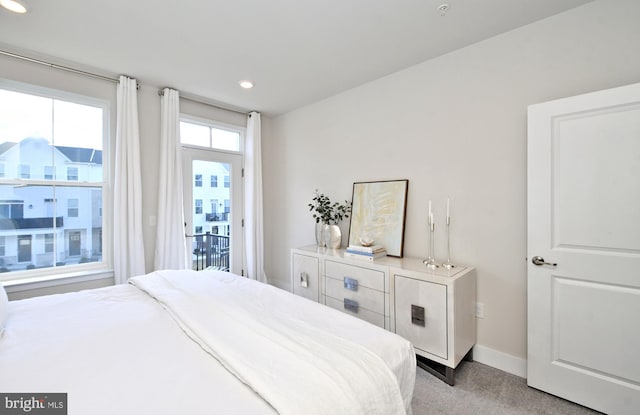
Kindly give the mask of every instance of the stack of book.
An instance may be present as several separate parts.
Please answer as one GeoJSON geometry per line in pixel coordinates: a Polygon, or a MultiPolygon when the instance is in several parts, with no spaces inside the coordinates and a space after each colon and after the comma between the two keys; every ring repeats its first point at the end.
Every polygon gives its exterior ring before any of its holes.
{"type": "Polygon", "coordinates": [[[344,253],[344,257],[348,258],[352,258],[365,260],[372,261],[379,258],[387,256],[384,246],[376,245],[366,247],[359,245],[350,245],[346,248],[346,252],[344,253]]]}

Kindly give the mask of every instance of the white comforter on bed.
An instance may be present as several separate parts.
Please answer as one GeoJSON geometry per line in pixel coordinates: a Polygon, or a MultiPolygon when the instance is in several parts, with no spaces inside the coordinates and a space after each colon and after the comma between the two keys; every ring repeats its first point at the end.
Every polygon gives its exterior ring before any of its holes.
{"type": "MultiPolygon", "coordinates": [[[[396,409],[398,389],[406,410],[410,407],[415,371],[415,358],[411,345],[397,336],[333,310],[269,286],[229,274],[213,272],[166,271],[135,279],[135,284],[142,285],[162,301],[162,305],[144,292],[130,285],[11,302],[4,335],[0,340],[0,392],[67,392],[70,415],[92,414],[271,414],[296,410],[308,403],[312,408],[302,413],[313,413],[318,395],[326,402],[338,404],[322,410],[326,413],[358,413],[341,411],[340,405],[357,405],[370,414],[366,401],[387,401],[396,409]],[[366,381],[364,386],[351,384],[337,400],[320,391],[319,378],[307,371],[306,363],[276,362],[277,347],[287,345],[281,338],[290,337],[297,352],[305,353],[308,359],[318,359],[322,349],[304,334],[299,335],[302,320],[309,322],[313,328],[303,329],[341,338],[335,343],[362,352],[362,347],[371,351],[390,371],[394,386],[385,385],[380,391],[366,381]],[[270,335],[250,320],[257,318],[262,321],[267,312],[276,315],[275,326],[280,326],[279,318],[287,314],[294,320],[293,334],[280,334],[266,340],[269,345],[255,339],[270,335]],[[237,351],[213,351],[213,344],[230,337],[241,348],[237,351]],[[189,316],[203,310],[216,318],[193,322],[189,316]],[[260,371],[259,381],[249,387],[249,365],[260,371]],[[301,384],[289,389],[281,378],[286,372],[301,384]],[[200,328],[227,329],[227,332],[202,333],[200,328]],[[260,361],[254,365],[242,360],[252,354],[260,361]],[[364,405],[350,398],[355,392],[365,401],[364,405]],[[189,300],[186,291],[196,289],[195,299],[189,300]],[[175,286],[180,294],[165,289],[167,284],[175,286]],[[217,304],[221,297],[227,297],[229,303],[217,304]],[[167,313],[171,302],[177,302],[176,308],[167,313]],[[373,396],[361,395],[374,387],[373,396]],[[276,389],[264,383],[279,382],[276,389]],[[240,307],[238,311],[230,311],[233,303],[240,307]],[[252,334],[243,333],[239,326],[247,328],[252,334]],[[218,306],[209,307],[207,297],[218,306]],[[248,303],[243,297],[252,296],[248,303]]],[[[336,368],[325,362],[325,380],[335,375],[336,368]]],[[[330,387],[332,395],[346,384],[338,382],[330,387]]]]}
{"type": "Polygon", "coordinates": [[[289,294],[271,286],[221,273],[214,278],[207,278],[190,271],[162,271],[144,277],[134,278],[129,281],[161,302],[176,319],[185,332],[240,379],[266,400],[281,414],[303,414],[398,415],[406,413],[396,378],[380,357],[362,346],[310,325],[297,317],[294,309],[282,310],[277,306],[287,300],[289,294]]]}

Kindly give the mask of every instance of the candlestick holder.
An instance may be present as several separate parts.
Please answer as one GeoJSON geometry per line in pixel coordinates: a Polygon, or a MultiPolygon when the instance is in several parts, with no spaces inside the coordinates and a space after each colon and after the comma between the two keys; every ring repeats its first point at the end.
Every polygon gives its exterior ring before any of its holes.
{"type": "Polygon", "coordinates": [[[450,249],[450,216],[447,216],[446,225],[447,230],[446,235],[447,233],[447,261],[441,265],[443,266],[443,267],[447,269],[451,269],[455,267],[455,266],[456,265],[451,262],[450,249]]]}
{"type": "Polygon", "coordinates": [[[428,251],[429,251],[427,259],[423,260],[423,263],[430,269],[437,269],[440,265],[436,261],[434,256],[435,234],[435,226],[432,215],[430,213],[429,217],[429,221],[428,226],[429,230],[428,235],[428,251]]]}

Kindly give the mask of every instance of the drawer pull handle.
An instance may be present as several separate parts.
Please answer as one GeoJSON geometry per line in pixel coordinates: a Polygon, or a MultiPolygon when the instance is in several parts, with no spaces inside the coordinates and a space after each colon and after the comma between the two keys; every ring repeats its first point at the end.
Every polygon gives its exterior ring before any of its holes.
{"type": "Polygon", "coordinates": [[[353,300],[347,299],[345,297],[344,302],[344,309],[348,310],[355,313],[358,313],[358,309],[359,307],[358,302],[353,300]]]}
{"type": "Polygon", "coordinates": [[[344,280],[344,288],[353,291],[357,291],[358,289],[358,280],[356,279],[351,278],[347,277],[344,277],[343,282],[344,280]]]}
{"type": "Polygon", "coordinates": [[[424,307],[419,306],[411,304],[411,320],[412,324],[417,325],[423,327],[425,327],[425,311],[424,307]]]}
{"type": "Polygon", "coordinates": [[[308,273],[304,272],[301,272],[300,275],[300,286],[304,288],[307,288],[309,285],[309,277],[308,273]]]}

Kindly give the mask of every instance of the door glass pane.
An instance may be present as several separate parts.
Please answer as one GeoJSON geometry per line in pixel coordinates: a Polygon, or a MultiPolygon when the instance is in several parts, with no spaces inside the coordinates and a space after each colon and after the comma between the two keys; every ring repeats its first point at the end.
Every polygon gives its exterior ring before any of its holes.
{"type": "Polygon", "coordinates": [[[200,160],[192,160],[193,185],[192,192],[194,210],[191,223],[193,227],[192,231],[194,235],[192,239],[192,257],[193,269],[197,270],[209,267],[229,272],[229,261],[231,230],[231,223],[229,202],[231,194],[231,187],[212,186],[212,181],[198,181],[194,178],[216,176],[220,177],[229,176],[231,167],[228,163],[200,160]],[[210,201],[204,204],[203,201],[210,201]]]}

